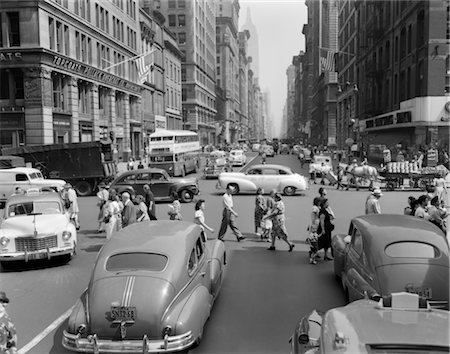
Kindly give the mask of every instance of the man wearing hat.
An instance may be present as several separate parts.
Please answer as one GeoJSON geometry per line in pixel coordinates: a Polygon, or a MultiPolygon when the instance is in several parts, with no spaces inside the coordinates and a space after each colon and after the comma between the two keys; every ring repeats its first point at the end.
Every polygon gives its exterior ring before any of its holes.
{"type": "Polygon", "coordinates": [[[366,200],[365,210],[365,214],[367,215],[372,214],[381,214],[381,209],[380,205],[379,200],[383,194],[381,192],[380,188],[375,188],[366,200]]]}
{"type": "Polygon", "coordinates": [[[101,182],[98,186],[99,190],[96,195],[99,199],[99,201],[97,205],[99,206],[98,223],[98,233],[103,232],[103,228],[104,224],[103,219],[104,221],[104,212],[105,206],[109,198],[109,193],[104,182],[101,182]]]}
{"type": "Polygon", "coordinates": [[[17,336],[15,327],[9,316],[6,311],[6,307],[9,302],[9,300],[6,295],[2,290],[0,293],[0,353],[11,354],[17,353],[17,336]]]}

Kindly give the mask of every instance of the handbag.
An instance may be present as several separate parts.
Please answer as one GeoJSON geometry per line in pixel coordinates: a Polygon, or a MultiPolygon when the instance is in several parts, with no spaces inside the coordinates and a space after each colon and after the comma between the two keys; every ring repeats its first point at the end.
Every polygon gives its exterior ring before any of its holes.
{"type": "Polygon", "coordinates": [[[64,201],[64,205],[66,209],[69,209],[71,205],[71,202],[67,197],[64,201]]]}

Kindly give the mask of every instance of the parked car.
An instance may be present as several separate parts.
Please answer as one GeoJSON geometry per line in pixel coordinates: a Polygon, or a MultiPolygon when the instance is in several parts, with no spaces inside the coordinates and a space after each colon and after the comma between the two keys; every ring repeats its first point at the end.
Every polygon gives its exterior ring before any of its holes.
{"type": "Polygon", "coordinates": [[[68,262],[76,252],[77,244],[77,234],[75,226],[70,220],[69,215],[65,210],[63,200],[57,192],[42,192],[30,189],[24,194],[13,195],[7,200],[0,224],[0,262],[4,265],[12,261],[28,261],[40,259],[50,259],[56,257],[65,257],[68,262]]]}
{"type": "Polygon", "coordinates": [[[231,165],[226,157],[221,158],[209,159],[204,169],[204,177],[205,179],[212,178],[217,178],[221,172],[231,172],[233,169],[231,165]]]}
{"type": "Polygon", "coordinates": [[[261,147],[261,144],[257,143],[254,143],[252,146],[252,151],[255,152],[259,152],[261,147]]]}
{"type": "Polygon", "coordinates": [[[61,191],[66,183],[66,181],[59,179],[45,179],[40,170],[34,168],[20,167],[14,167],[16,168],[0,169],[0,208],[2,208],[7,199],[12,195],[17,187],[19,187],[23,190],[38,188],[46,188],[61,191]]]}
{"type": "Polygon", "coordinates": [[[258,188],[263,188],[265,193],[268,193],[274,189],[287,195],[294,195],[299,191],[305,191],[308,187],[308,182],[304,177],[294,172],[288,167],[280,165],[268,164],[257,164],[259,165],[254,165],[245,172],[227,172],[219,174],[217,188],[225,188],[228,186],[232,186],[233,194],[244,193],[250,193],[254,194],[258,188]]]}
{"type": "Polygon", "coordinates": [[[261,154],[265,152],[266,153],[266,157],[274,157],[275,154],[274,149],[271,145],[261,145],[260,150],[260,152],[261,154]]]}
{"type": "Polygon", "coordinates": [[[333,170],[333,167],[331,157],[323,155],[315,155],[310,163],[309,170],[311,171],[315,171],[317,175],[325,174],[333,170]]]}
{"type": "Polygon", "coordinates": [[[291,149],[290,148],[288,144],[281,144],[280,150],[280,154],[290,154],[291,149]]]}
{"type": "Polygon", "coordinates": [[[235,149],[230,151],[229,158],[230,163],[234,166],[244,166],[246,163],[246,156],[243,150],[237,149],[235,149]]]}
{"type": "Polygon", "coordinates": [[[221,150],[215,150],[211,152],[208,157],[212,159],[215,158],[223,158],[227,157],[227,153],[225,151],[221,150]]]}
{"type": "Polygon", "coordinates": [[[332,239],[332,246],[334,257],[334,274],[341,281],[348,301],[364,298],[365,294],[384,296],[394,292],[406,291],[426,297],[432,307],[448,309],[449,299],[449,246],[443,232],[435,225],[427,221],[412,216],[400,215],[379,214],[361,216],[351,219],[348,235],[335,235],[332,239]]]}
{"type": "Polygon", "coordinates": [[[199,225],[183,221],[177,222],[166,220],[135,223],[117,232],[102,248],[97,258],[88,287],[77,302],[68,320],[67,326],[63,333],[62,345],[66,348],[73,351],[95,353],[101,352],[118,353],[164,353],[186,350],[201,341],[204,327],[221,287],[226,257],[224,243],[216,239],[207,240],[203,231],[199,225]]]}
{"type": "Polygon", "coordinates": [[[177,193],[181,201],[186,202],[190,202],[193,200],[194,196],[199,194],[198,178],[171,178],[165,170],[154,168],[149,169],[141,169],[128,171],[121,174],[111,183],[110,188],[116,189],[118,193],[128,192],[133,196],[139,194],[144,195],[143,187],[145,184],[149,184],[154,195],[156,201],[173,201],[173,193],[177,193]]]}
{"type": "Polygon", "coordinates": [[[307,163],[311,162],[311,150],[307,148],[300,148],[298,155],[298,159],[301,160],[302,160],[307,163]]]}
{"type": "Polygon", "coordinates": [[[449,331],[450,315],[448,311],[429,308],[426,301],[416,294],[400,293],[395,293],[376,301],[368,299],[358,300],[344,307],[335,308],[328,311],[324,314],[314,310],[299,322],[290,340],[291,354],[307,353],[311,354],[328,353],[368,354],[373,353],[448,353],[450,349],[449,344],[449,331]]]}

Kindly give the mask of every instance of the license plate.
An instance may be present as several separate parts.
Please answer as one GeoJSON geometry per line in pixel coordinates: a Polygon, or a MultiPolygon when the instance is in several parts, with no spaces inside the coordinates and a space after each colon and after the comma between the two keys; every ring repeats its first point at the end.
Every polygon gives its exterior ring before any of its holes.
{"type": "Polygon", "coordinates": [[[111,309],[111,316],[113,320],[124,321],[128,321],[133,320],[133,322],[136,318],[136,307],[113,306],[112,306],[111,309]]]}
{"type": "Polygon", "coordinates": [[[31,253],[33,254],[29,254],[28,257],[29,260],[34,260],[45,259],[47,258],[47,254],[45,253],[31,253]]]}
{"type": "Polygon", "coordinates": [[[431,299],[432,297],[432,289],[430,288],[407,288],[406,290],[407,292],[416,294],[427,299],[431,299]]]}

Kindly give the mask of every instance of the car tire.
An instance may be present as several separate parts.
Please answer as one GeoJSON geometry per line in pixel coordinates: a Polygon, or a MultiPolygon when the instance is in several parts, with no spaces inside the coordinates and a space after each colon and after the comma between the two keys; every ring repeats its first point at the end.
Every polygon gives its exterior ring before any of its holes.
{"type": "Polygon", "coordinates": [[[189,203],[193,201],[193,193],[187,190],[183,190],[179,192],[179,196],[182,202],[187,203],[189,203]]]}
{"type": "Polygon", "coordinates": [[[289,196],[291,196],[295,195],[296,191],[296,188],[291,186],[286,186],[283,191],[284,195],[289,196]]]}
{"type": "Polygon", "coordinates": [[[93,188],[91,184],[89,182],[85,181],[79,181],[75,184],[75,188],[78,196],[88,196],[92,194],[93,188]]]}
{"type": "Polygon", "coordinates": [[[228,184],[227,188],[230,187],[231,189],[231,193],[232,195],[236,195],[238,194],[240,190],[239,191],[239,186],[235,183],[231,183],[229,184],[228,184]]]}

